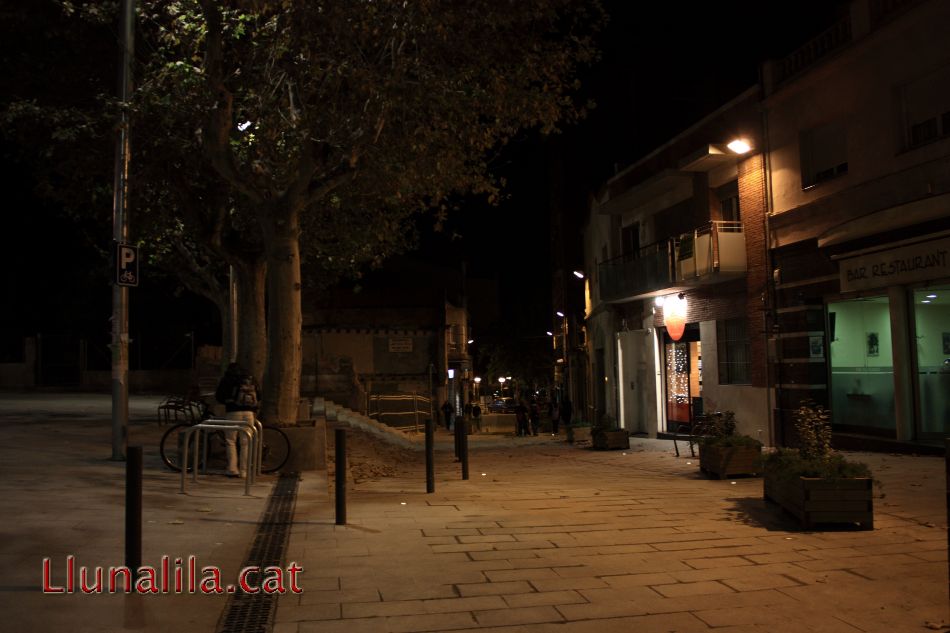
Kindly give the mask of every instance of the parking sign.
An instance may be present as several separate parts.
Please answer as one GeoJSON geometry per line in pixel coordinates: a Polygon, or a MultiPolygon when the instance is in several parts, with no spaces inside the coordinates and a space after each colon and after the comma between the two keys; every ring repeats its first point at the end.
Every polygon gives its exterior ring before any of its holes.
{"type": "Polygon", "coordinates": [[[115,276],[114,283],[120,286],[137,287],[139,281],[138,250],[136,246],[116,242],[114,254],[115,262],[115,276]]]}

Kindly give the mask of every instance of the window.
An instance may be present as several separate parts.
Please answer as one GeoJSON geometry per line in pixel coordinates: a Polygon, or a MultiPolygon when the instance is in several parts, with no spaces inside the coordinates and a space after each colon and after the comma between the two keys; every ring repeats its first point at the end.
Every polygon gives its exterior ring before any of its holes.
{"type": "Polygon", "coordinates": [[[908,149],[916,148],[936,140],[950,136],[950,67],[945,66],[927,74],[912,82],[901,87],[901,104],[904,117],[905,142],[908,149]]]}
{"type": "Polygon", "coordinates": [[[719,201],[720,209],[720,219],[724,221],[729,221],[736,222],[740,220],[740,214],[738,190],[738,180],[733,181],[715,189],[715,194],[719,201]]]}
{"type": "Polygon", "coordinates": [[[633,223],[633,224],[623,227],[621,233],[621,249],[625,262],[639,257],[640,246],[639,223],[633,223]]]}
{"type": "Polygon", "coordinates": [[[830,123],[800,133],[800,153],[802,184],[802,188],[808,188],[847,173],[848,169],[846,128],[840,123],[830,123]]]}
{"type": "Polygon", "coordinates": [[[751,384],[751,352],[746,318],[737,318],[717,322],[719,384],[751,384]]]}

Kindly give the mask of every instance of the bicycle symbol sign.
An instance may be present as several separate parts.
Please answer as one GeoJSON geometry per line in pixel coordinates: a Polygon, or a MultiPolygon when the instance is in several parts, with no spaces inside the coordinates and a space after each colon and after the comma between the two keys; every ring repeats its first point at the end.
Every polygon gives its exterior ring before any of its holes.
{"type": "Polygon", "coordinates": [[[137,287],[139,282],[138,267],[138,248],[130,245],[116,242],[115,247],[114,256],[116,265],[114,282],[118,285],[122,286],[137,287]]]}

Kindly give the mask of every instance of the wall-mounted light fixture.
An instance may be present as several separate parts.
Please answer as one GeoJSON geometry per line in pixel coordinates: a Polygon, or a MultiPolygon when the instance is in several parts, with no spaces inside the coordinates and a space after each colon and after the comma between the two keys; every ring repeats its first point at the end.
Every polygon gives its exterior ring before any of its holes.
{"type": "Polygon", "coordinates": [[[727,144],[727,148],[733,152],[737,154],[744,154],[750,151],[751,147],[748,142],[743,139],[738,138],[733,140],[727,144]]]}
{"type": "Polygon", "coordinates": [[[664,323],[670,336],[673,341],[677,341],[681,339],[685,330],[687,310],[688,306],[686,298],[682,292],[677,295],[671,295],[667,297],[664,303],[664,323]]]}
{"type": "Polygon", "coordinates": [[[585,276],[583,272],[584,271],[576,270],[574,272],[573,270],[573,275],[579,279],[584,279],[585,276]]]}

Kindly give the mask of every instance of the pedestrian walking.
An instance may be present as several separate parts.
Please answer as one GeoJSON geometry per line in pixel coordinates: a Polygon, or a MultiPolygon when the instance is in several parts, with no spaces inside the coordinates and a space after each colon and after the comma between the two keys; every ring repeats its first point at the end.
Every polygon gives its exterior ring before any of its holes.
{"type": "Polygon", "coordinates": [[[550,408],[550,415],[552,427],[552,436],[557,436],[559,433],[560,411],[560,407],[559,403],[552,402],[550,408]]]}
{"type": "Polygon", "coordinates": [[[529,408],[529,412],[530,432],[535,436],[537,436],[539,432],[540,418],[540,408],[536,399],[532,399],[529,408]]]}
{"type": "MultiPolygon", "coordinates": [[[[261,398],[260,388],[254,376],[237,363],[232,361],[227,368],[216,389],[215,396],[218,402],[225,405],[226,419],[240,421],[253,427],[261,398]]],[[[243,469],[239,470],[238,431],[223,431],[227,455],[227,465],[226,474],[230,477],[244,477],[248,474],[243,469]]],[[[240,432],[240,450],[242,455],[246,455],[247,448],[247,436],[240,432]]]]}
{"type": "Polygon", "coordinates": [[[472,405],[472,409],[471,413],[473,422],[477,432],[481,432],[481,408],[477,402],[472,405]]]}

